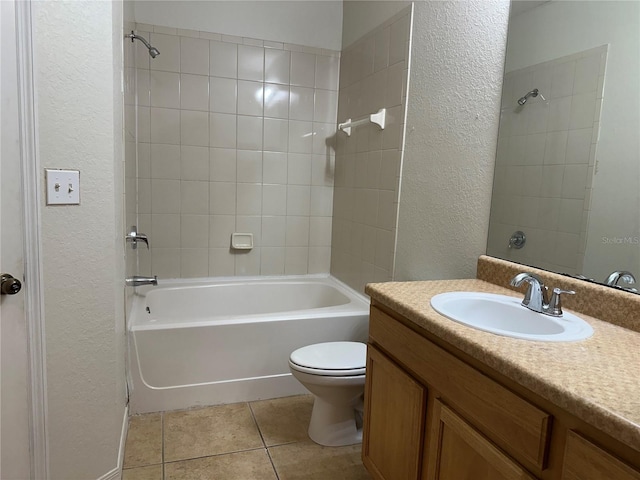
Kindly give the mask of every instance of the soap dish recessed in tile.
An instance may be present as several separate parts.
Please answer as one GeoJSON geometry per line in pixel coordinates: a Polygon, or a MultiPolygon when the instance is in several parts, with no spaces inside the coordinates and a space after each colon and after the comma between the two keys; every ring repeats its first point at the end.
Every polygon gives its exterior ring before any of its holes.
{"type": "Polygon", "coordinates": [[[232,233],[231,238],[231,247],[235,250],[249,250],[253,248],[253,233],[232,233]]]}

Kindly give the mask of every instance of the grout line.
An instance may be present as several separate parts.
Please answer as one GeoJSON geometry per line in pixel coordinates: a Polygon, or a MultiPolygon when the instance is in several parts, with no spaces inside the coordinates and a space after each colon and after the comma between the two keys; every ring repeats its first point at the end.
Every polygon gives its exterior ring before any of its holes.
{"type": "Polygon", "coordinates": [[[162,479],[164,480],[165,478],[165,439],[164,424],[164,420],[165,412],[161,412],[161,445],[162,473],[162,479]]]}
{"type": "Polygon", "coordinates": [[[278,443],[271,445],[270,445],[265,448],[273,448],[278,447],[295,444],[296,443],[301,443],[305,441],[303,440],[294,440],[286,442],[278,443]]]}
{"type": "Polygon", "coordinates": [[[186,458],[180,459],[171,460],[164,463],[165,464],[170,464],[177,463],[206,458],[219,457],[234,454],[267,449],[263,446],[259,446],[261,447],[250,448],[219,453],[186,458]]]}
{"type": "Polygon", "coordinates": [[[250,412],[259,434],[264,448],[266,449],[267,447],[266,443],[259,424],[256,417],[252,407],[251,402],[247,402],[250,412]]]}
{"type": "Polygon", "coordinates": [[[277,480],[281,479],[280,478],[280,477],[277,470],[273,460],[271,456],[271,453],[269,449],[268,448],[266,449],[267,455],[268,457],[273,469],[277,480]]]}
{"type": "Polygon", "coordinates": [[[146,468],[148,467],[162,465],[162,463],[148,463],[150,464],[145,464],[129,466],[125,468],[123,466],[123,471],[125,470],[129,470],[141,468],[146,468]]]}

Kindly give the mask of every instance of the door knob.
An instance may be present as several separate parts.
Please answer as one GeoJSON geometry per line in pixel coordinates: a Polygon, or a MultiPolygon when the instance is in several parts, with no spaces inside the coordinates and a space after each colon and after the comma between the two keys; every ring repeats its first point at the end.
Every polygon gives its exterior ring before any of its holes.
{"type": "Polygon", "coordinates": [[[9,274],[2,273],[0,277],[0,293],[4,295],[4,294],[11,295],[17,294],[21,289],[21,282],[9,274]]]}

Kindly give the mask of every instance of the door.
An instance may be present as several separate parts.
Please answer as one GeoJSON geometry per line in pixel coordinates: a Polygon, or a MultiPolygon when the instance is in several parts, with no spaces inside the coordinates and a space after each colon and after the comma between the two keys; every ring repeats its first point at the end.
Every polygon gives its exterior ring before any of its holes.
{"type": "Polygon", "coordinates": [[[0,272],[10,274],[23,283],[22,291],[12,295],[0,294],[0,479],[30,479],[29,432],[29,414],[27,329],[24,310],[23,253],[23,199],[20,154],[19,93],[18,89],[15,0],[4,0],[0,2],[1,68],[1,83],[0,182],[0,272]]]}
{"type": "Polygon", "coordinates": [[[623,480],[640,480],[640,471],[636,470],[593,443],[573,431],[569,431],[567,436],[561,480],[600,480],[604,479],[623,480]]]}
{"type": "Polygon", "coordinates": [[[362,454],[364,464],[376,480],[417,480],[420,468],[421,444],[426,404],[426,390],[412,378],[377,349],[369,344],[365,393],[365,422],[362,454]]]}
{"type": "Polygon", "coordinates": [[[448,407],[436,400],[433,407],[433,415],[428,444],[428,465],[424,472],[423,478],[430,480],[535,480],[525,469],[508,457],[491,442],[448,407]]]}

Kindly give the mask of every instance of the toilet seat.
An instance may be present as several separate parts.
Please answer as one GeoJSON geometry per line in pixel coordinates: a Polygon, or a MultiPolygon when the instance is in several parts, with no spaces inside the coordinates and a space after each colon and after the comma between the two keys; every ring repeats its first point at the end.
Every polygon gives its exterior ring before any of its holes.
{"type": "Polygon", "coordinates": [[[298,371],[314,375],[327,376],[361,376],[365,375],[366,367],[366,344],[359,342],[328,342],[309,345],[296,350],[291,354],[289,363],[292,368],[298,371]]]}

